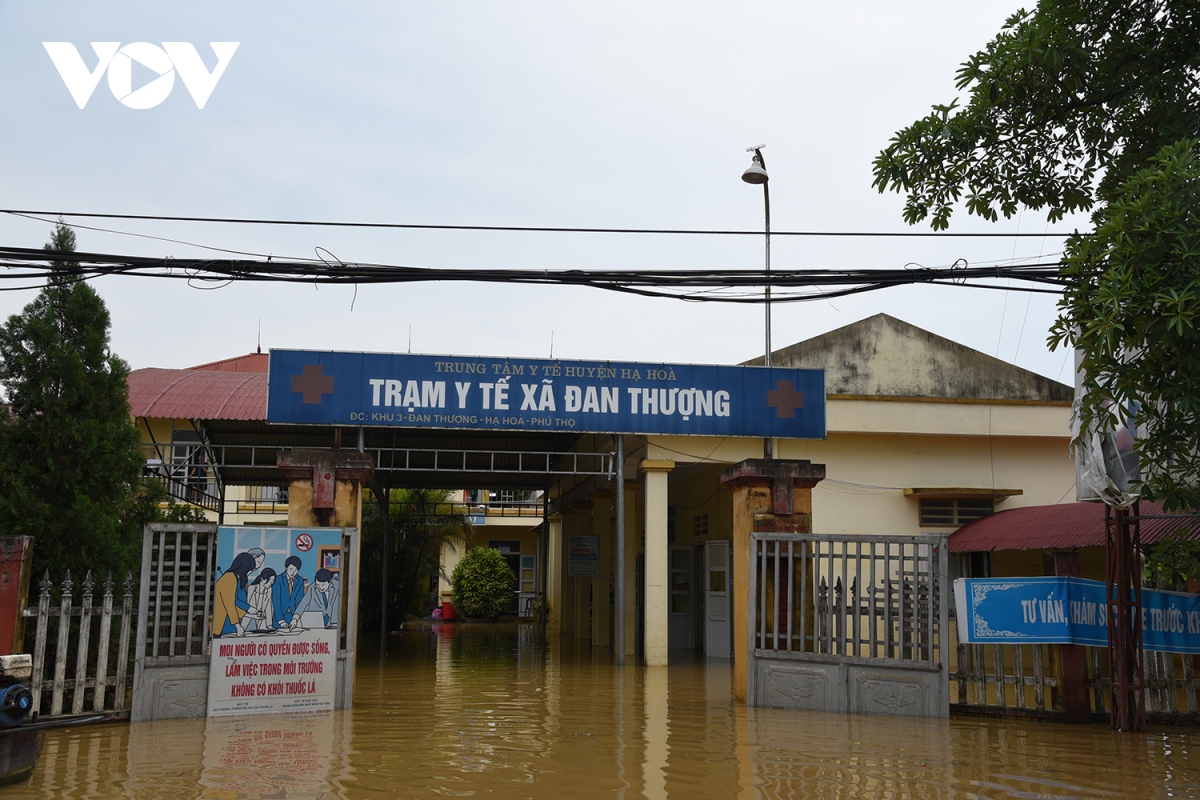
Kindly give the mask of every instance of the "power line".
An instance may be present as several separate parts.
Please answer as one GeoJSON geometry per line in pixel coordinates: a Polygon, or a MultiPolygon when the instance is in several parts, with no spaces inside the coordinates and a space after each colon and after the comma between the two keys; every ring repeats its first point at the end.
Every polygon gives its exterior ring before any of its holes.
{"type": "MultiPolygon", "coordinates": [[[[47,278],[78,280],[117,275],[185,280],[197,287],[218,288],[235,281],[304,283],[316,285],[398,284],[422,282],[467,282],[578,286],[652,297],[700,302],[765,303],[760,287],[767,285],[786,290],[771,299],[786,303],[832,298],[903,285],[926,284],[1058,294],[1063,283],[1058,262],[972,267],[961,261],[947,268],[834,270],[830,269],[782,270],[681,269],[640,270],[452,269],[343,262],[334,258],[317,262],[306,260],[169,258],[55,251],[0,246],[0,279],[0,283],[47,278]],[[991,285],[980,281],[1008,278],[1032,285],[1006,287],[991,285]]],[[[0,287],[0,291],[34,288],[30,286],[0,287]]]]}
{"type": "MultiPolygon", "coordinates": [[[[85,212],[61,212],[41,210],[0,209],[0,213],[22,216],[31,215],[131,220],[258,225],[349,228],[507,232],[679,235],[732,236],[764,236],[760,230],[686,229],[566,227],[538,226],[517,226],[358,222],[162,215],[85,212]]],[[[771,236],[869,238],[987,238],[1066,237],[1073,236],[1077,232],[1031,233],[913,231],[888,232],[876,231],[772,231],[771,236]]]]}

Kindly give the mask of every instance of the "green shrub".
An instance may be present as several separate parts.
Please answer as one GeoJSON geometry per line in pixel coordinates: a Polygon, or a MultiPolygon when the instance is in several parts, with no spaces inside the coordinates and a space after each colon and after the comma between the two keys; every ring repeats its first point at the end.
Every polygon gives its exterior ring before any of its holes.
{"type": "Polygon", "coordinates": [[[452,602],[457,613],[470,618],[494,619],[510,608],[516,584],[516,578],[511,568],[501,554],[493,548],[477,547],[468,551],[454,569],[451,576],[452,602]]]}

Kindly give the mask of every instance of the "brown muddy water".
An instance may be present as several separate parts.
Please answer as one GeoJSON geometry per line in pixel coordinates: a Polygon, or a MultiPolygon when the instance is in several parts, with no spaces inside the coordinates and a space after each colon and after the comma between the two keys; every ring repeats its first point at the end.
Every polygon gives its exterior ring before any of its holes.
{"type": "Polygon", "coordinates": [[[1017,720],[909,720],[747,708],[731,700],[729,665],[673,653],[669,670],[612,667],[607,652],[565,645],[542,648],[528,626],[440,624],[390,637],[386,654],[360,652],[354,710],[316,717],[268,717],[93,726],[47,732],[42,759],[30,784],[0,791],[7,798],[211,798],[223,800],[258,798],[710,798],[1127,798],[1200,797],[1200,730],[1163,728],[1143,735],[1117,735],[1104,726],[1075,727],[1017,720]]]}

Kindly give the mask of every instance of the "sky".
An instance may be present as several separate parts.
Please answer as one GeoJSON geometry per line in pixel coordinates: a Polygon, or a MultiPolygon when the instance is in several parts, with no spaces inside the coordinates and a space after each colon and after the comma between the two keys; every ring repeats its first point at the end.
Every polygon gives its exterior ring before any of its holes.
{"type": "MultiPolygon", "coordinates": [[[[740,181],[750,146],[766,143],[773,230],[904,231],[901,196],[872,189],[871,161],[896,131],[956,96],[953,73],[968,56],[985,45],[1020,4],[1001,0],[822,3],[792,2],[338,2],[0,2],[0,208],[45,211],[474,225],[762,230],[763,191],[740,181]],[[79,110],[42,42],[71,42],[89,70],[98,64],[89,42],[190,42],[211,70],[218,60],[209,42],[239,43],[202,110],[179,78],[162,104],[141,110],[121,104],[104,78],[79,110]]],[[[253,351],[256,347],[692,363],[737,363],[763,353],[763,308],[637,298],[592,289],[463,283],[336,287],[235,284],[216,289],[151,278],[109,277],[92,281],[112,314],[112,347],[133,367],[188,367],[253,351]]],[[[116,233],[78,228],[78,250],[164,257],[222,256],[210,247],[300,258],[326,251],[341,260],[445,268],[569,269],[762,268],[762,237],[377,230],[70,219],[116,233]]],[[[1046,295],[932,286],[891,289],[853,297],[773,306],[772,338],[775,349],[883,312],[1051,378],[1071,381],[1066,353],[1045,346],[1056,298],[1046,295]]],[[[1090,227],[1083,216],[1048,225],[1044,214],[1028,211],[994,224],[956,213],[950,230],[1044,234],[1030,238],[928,239],[773,238],[772,270],[1003,263],[1059,252],[1062,232],[1090,227]]],[[[37,248],[47,240],[53,224],[0,213],[0,243],[37,248]]],[[[0,315],[16,314],[36,293],[0,292],[0,315]]],[[[156,75],[134,63],[131,89],[156,75]]]]}

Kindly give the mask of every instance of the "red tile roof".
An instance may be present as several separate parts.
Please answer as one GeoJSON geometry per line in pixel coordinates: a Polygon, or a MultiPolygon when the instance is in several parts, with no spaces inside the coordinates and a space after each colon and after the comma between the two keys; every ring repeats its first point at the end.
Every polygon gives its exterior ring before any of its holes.
{"type": "Polygon", "coordinates": [[[145,368],[131,372],[128,382],[132,414],[137,417],[238,420],[266,420],[267,374],[258,372],[216,371],[204,369],[181,370],[175,369],[145,368]]]}
{"type": "MultiPolygon", "coordinates": [[[[979,551],[1064,549],[1106,545],[1104,505],[1099,503],[1069,503],[1060,505],[1023,507],[998,512],[965,525],[949,537],[949,548],[952,553],[979,551]]],[[[1191,518],[1142,520],[1141,525],[1142,544],[1152,544],[1183,525],[1200,535],[1200,519],[1191,518]]],[[[1158,515],[1163,513],[1160,505],[1146,501],[1141,503],[1141,515],[1158,515]]]]}

